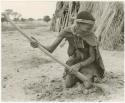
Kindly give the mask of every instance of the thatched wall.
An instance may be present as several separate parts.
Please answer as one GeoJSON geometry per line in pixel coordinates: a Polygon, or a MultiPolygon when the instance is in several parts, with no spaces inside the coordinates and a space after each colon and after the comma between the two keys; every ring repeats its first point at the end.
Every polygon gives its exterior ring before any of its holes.
{"type": "Polygon", "coordinates": [[[98,38],[100,42],[100,45],[105,49],[111,50],[118,49],[116,48],[120,46],[118,45],[123,45],[124,39],[124,32],[123,34],[124,28],[124,7],[123,2],[84,2],[74,1],[70,2],[60,1],[61,2],[57,2],[55,13],[53,17],[51,28],[51,30],[56,31],[60,31],[64,28],[72,24],[73,22],[72,16],[73,17],[77,17],[75,16],[79,13],[77,12],[83,11],[85,10],[90,12],[95,17],[96,21],[94,28],[94,31],[98,38]]]}

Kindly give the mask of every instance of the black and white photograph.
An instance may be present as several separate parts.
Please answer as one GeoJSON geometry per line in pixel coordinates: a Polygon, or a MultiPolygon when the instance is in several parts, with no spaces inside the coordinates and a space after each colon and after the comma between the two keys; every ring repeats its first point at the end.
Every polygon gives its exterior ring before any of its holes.
{"type": "Polygon", "coordinates": [[[45,0],[2,0],[1,3],[1,101],[4,102],[60,102],[119,102],[124,103],[124,0],[97,0],[67,1],[55,0],[51,1],[45,0]]]}

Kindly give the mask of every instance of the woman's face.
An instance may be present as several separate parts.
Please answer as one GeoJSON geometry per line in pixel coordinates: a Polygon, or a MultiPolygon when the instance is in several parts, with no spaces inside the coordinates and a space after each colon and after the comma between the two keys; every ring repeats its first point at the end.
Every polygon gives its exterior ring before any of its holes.
{"type": "Polygon", "coordinates": [[[87,31],[91,30],[92,26],[90,24],[82,23],[76,23],[77,27],[77,30],[82,31],[87,31]]]}

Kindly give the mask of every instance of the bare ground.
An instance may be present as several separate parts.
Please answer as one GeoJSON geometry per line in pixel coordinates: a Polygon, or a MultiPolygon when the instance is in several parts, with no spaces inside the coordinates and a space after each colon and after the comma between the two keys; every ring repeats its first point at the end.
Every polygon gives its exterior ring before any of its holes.
{"type": "MultiPolygon", "coordinates": [[[[106,68],[106,76],[104,82],[107,86],[107,91],[109,92],[104,93],[96,88],[96,90],[94,87],[92,92],[91,90],[87,93],[89,94],[85,93],[84,89],[81,84],[76,84],[73,88],[67,89],[64,86],[64,82],[62,77],[63,73],[64,70],[62,66],[52,60],[43,53],[37,49],[33,49],[29,44],[27,40],[16,31],[11,31],[7,32],[7,31],[2,33],[2,101],[101,101],[119,101],[123,102],[124,94],[124,53],[121,51],[107,51],[101,50],[102,57],[104,61],[104,64],[106,68]]],[[[32,29],[34,30],[29,29],[25,29],[25,32],[27,32],[29,36],[34,34],[34,35],[42,44],[47,45],[51,44],[52,40],[53,42],[57,33],[50,32],[47,27],[41,27],[43,28],[32,29]]],[[[53,54],[54,56],[58,58],[64,62],[66,61],[68,57],[66,51],[67,47],[67,43],[65,46],[61,48],[60,45],[57,49],[53,54]]]]}

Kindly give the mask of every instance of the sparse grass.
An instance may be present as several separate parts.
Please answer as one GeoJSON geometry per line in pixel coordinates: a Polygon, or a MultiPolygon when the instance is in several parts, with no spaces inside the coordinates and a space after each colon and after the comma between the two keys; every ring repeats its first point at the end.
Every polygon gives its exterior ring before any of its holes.
{"type": "MultiPolygon", "coordinates": [[[[49,26],[49,24],[42,21],[35,21],[31,22],[24,22],[14,23],[17,25],[21,28],[24,29],[34,29],[38,27],[44,27],[49,26]]],[[[3,23],[2,25],[1,23],[2,31],[15,31],[16,29],[9,23],[3,23]]]]}

